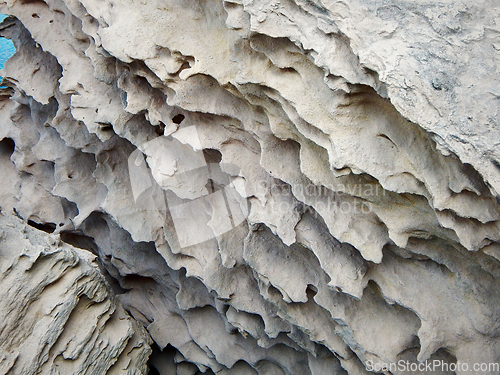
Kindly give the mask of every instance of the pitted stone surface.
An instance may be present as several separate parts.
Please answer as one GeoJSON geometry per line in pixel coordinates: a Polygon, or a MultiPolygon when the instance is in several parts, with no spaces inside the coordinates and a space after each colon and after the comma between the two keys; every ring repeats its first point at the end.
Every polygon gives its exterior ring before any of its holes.
{"type": "MultiPolygon", "coordinates": [[[[238,0],[131,1],[61,0],[29,2],[12,0],[0,2],[0,11],[11,16],[0,27],[2,35],[13,39],[18,52],[6,63],[0,106],[0,207],[3,216],[15,215],[70,244],[95,253],[112,295],[99,300],[134,318],[126,332],[148,332],[155,344],[148,365],[163,374],[273,374],[308,375],[373,373],[374,364],[442,360],[448,363],[499,363],[500,170],[498,108],[500,22],[495,2],[368,1],[238,0]]],[[[128,336],[117,328],[115,339],[123,341],[108,372],[145,371],[146,349],[123,349],[128,336]]],[[[41,349],[17,364],[52,374],[54,368],[41,349]]],[[[104,331],[76,305],[73,315],[95,327],[97,340],[109,340],[104,331]]],[[[9,311],[34,311],[20,300],[9,311]]],[[[20,354],[22,343],[0,342],[20,354]]],[[[81,372],[91,373],[90,350],[81,372]]],[[[65,296],[45,298],[63,304],[65,296]]],[[[76,354],[76,341],[65,350],[76,354]]],[[[21,324],[16,337],[27,333],[21,324]]],[[[64,327],[63,335],[79,327],[64,327]]],[[[34,335],[42,343],[44,332],[34,335]]],[[[23,273],[21,263],[12,269],[23,273]]]]}

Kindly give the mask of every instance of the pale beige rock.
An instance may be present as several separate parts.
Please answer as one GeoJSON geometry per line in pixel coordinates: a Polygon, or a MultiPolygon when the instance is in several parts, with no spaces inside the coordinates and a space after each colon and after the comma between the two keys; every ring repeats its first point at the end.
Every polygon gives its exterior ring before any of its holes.
{"type": "Polygon", "coordinates": [[[0,372],[7,374],[75,374],[79,373],[106,374],[147,374],[147,360],[151,351],[149,336],[115,300],[98,268],[96,257],[88,251],[74,248],[61,241],[58,236],[45,233],[29,227],[17,217],[0,215],[0,267],[1,272],[0,309],[1,324],[0,329],[0,372]]]}
{"type": "MultiPolygon", "coordinates": [[[[372,364],[442,360],[448,363],[500,363],[498,300],[500,230],[498,128],[498,20],[493,2],[372,1],[234,0],[133,1],[57,0],[34,2],[0,1],[0,11],[18,17],[4,21],[1,33],[13,39],[19,52],[5,64],[6,85],[0,103],[0,167],[5,181],[0,188],[1,212],[13,213],[69,243],[95,253],[117,298],[117,314],[129,314],[135,319],[115,335],[102,331],[94,340],[131,339],[119,347],[143,366],[149,351],[139,347],[143,326],[157,345],[149,363],[161,373],[272,374],[308,375],[373,373],[372,364]]],[[[109,354],[117,362],[108,373],[128,371],[129,357],[109,354]]]]}

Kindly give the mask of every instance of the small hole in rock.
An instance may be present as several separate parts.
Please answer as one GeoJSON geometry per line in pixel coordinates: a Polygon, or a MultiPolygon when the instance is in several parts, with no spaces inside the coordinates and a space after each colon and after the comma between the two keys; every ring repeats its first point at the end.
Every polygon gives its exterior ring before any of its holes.
{"type": "Polygon", "coordinates": [[[40,18],[38,14],[34,13],[33,15],[32,13],[32,18],[40,18]]]}
{"type": "Polygon", "coordinates": [[[12,155],[15,149],[15,142],[10,138],[4,138],[4,139],[0,141],[0,156],[1,154],[10,155],[8,156],[12,155]]]}
{"type": "Polygon", "coordinates": [[[154,126],[155,133],[160,136],[164,134],[165,125],[161,122],[160,121],[159,125],[154,126]]]}
{"type": "Polygon", "coordinates": [[[179,124],[185,119],[185,116],[181,114],[179,114],[177,115],[172,118],[172,122],[174,123],[179,124]]]}
{"type": "Polygon", "coordinates": [[[310,284],[308,284],[306,289],[306,293],[308,300],[312,299],[318,292],[318,290],[314,285],[310,284]]]}
{"type": "Polygon", "coordinates": [[[56,227],[57,226],[53,223],[38,223],[34,221],[30,220],[28,220],[27,223],[28,225],[37,229],[48,233],[52,233],[55,231],[56,227]]]}

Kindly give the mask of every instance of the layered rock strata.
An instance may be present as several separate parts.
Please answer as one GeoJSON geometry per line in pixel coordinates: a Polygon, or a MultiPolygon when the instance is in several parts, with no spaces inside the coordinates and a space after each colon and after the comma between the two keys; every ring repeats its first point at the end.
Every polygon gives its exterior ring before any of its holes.
{"type": "Polygon", "coordinates": [[[67,245],[56,235],[48,236],[32,228],[17,217],[1,215],[0,250],[1,267],[0,312],[2,319],[0,326],[0,373],[5,374],[139,374],[147,372],[147,361],[152,351],[150,347],[151,339],[142,326],[129,316],[115,299],[98,267],[95,256],[89,252],[67,245]]]}
{"type": "MultiPolygon", "coordinates": [[[[493,1],[452,3],[350,0],[346,2],[232,0],[228,1],[11,1],[0,2],[0,12],[12,15],[1,24],[1,35],[13,39],[17,52],[6,64],[0,104],[1,208],[3,224],[26,245],[13,246],[2,240],[2,281],[20,297],[2,300],[4,316],[15,320],[0,343],[8,353],[0,364],[14,373],[57,373],[57,365],[72,366],[73,373],[146,373],[144,362],[149,353],[148,333],[155,345],[148,366],[159,374],[368,374],[385,364],[434,362],[456,366],[435,368],[435,374],[469,373],[456,364],[498,364],[500,360],[500,233],[498,123],[500,23],[493,1]],[[22,250],[36,246],[43,236],[52,239],[46,250],[22,250]],[[50,235],[24,229],[14,216],[50,235]],[[30,269],[41,259],[40,282],[30,269]],[[57,288],[41,288],[61,278],[57,288]],[[51,326],[50,341],[43,327],[51,326]]],[[[390,368],[393,374],[409,373],[405,366],[390,368]]],[[[490,366],[484,373],[499,371],[490,366]]]]}

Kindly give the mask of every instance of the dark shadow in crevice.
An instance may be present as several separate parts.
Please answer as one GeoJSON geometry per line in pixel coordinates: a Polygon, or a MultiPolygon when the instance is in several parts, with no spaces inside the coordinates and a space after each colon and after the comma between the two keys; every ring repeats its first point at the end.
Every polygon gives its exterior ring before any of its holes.
{"type": "Polygon", "coordinates": [[[306,293],[308,301],[313,299],[314,297],[318,292],[318,291],[317,287],[311,284],[308,284],[306,289],[306,293]]]}
{"type": "Polygon", "coordinates": [[[99,255],[99,249],[93,238],[82,233],[78,231],[63,231],[59,234],[62,241],[76,248],[82,249],[90,252],[96,256],[98,261],[97,264],[99,268],[100,273],[103,275],[109,286],[115,295],[123,294],[128,290],[122,289],[119,282],[108,270],[107,265],[104,264],[103,259],[99,255]]]}
{"type": "Polygon", "coordinates": [[[155,133],[159,136],[165,135],[164,134],[165,124],[161,122],[158,123],[160,124],[153,126],[155,133]]]}
{"type": "Polygon", "coordinates": [[[54,232],[56,228],[56,224],[54,223],[38,223],[32,220],[28,220],[27,223],[30,226],[39,230],[43,231],[47,233],[52,233],[54,232]]]}
{"type": "Polygon", "coordinates": [[[3,156],[8,156],[10,157],[13,153],[15,149],[15,142],[10,138],[4,138],[4,139],[0,141],[0,157],[3,156]]]}
{"type": "Polygon", "coordinates": [[[176,115],[172,118],[172,122],[176,124],[181,124],[182,122],[185,118],[186,117],[182,114],[178,114],[176,115]]]}
{"type": "Polygon", "coordinates": [[[205,160],[207,164],[216,163],[220,163],[222,160],[222,155],[220,151],[215,149],[203,149],[203,154],[205,158],[205,160]]]}
{"type": "Polygon", "coordinates": [[[71,245],[78,248],[86,250],[94,254],[94,255],[98,255],[98,248],[95,243],[94,239],[81,233],[76,232],[72,231],[63,231],[59,234],[62,241],[71,245]]]}

